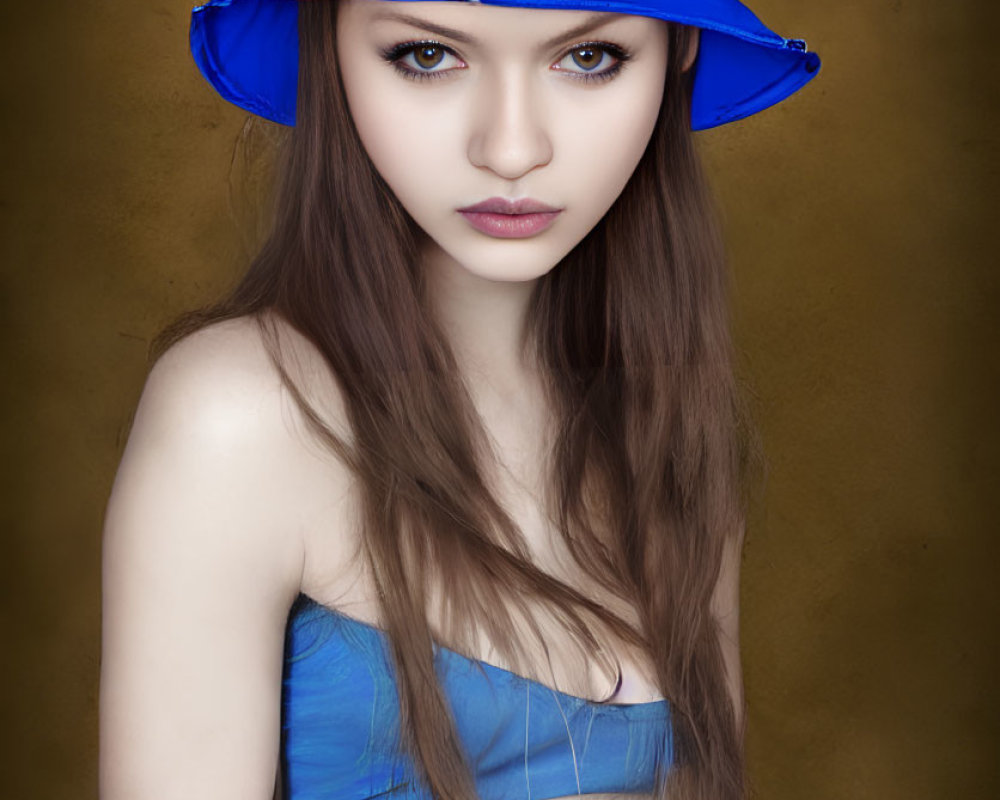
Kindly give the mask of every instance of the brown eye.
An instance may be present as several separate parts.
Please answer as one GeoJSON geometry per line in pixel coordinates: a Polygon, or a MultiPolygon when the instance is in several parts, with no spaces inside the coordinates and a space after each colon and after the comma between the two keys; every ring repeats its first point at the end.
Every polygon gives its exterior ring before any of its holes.
{"type": "Polygon", "coordinates": [[[631,59],[632,55],[619,46],[609,42],[582,42],[566,51],[560,60],[552,65],[552,69],[563,72],[574,79],[585,81],[606,81],[615,77],[620,71],[624,63],[631,59]]]}
{"type": "Polygon", "coordinates": [[[571,56],[575,64],[582,69],[589,71],[597,67],[602,61],[604,54],[602,50],[592,47],[582,47],[572,51],[571,56]]]}
{"type": "Polygon", "coordinates": [[[429,45],[416,48],[413,52],[414,60],[417,65],[424,69],[431,69],[436,66],[443,60],[445,53],[444,48],[429,45]]]}
{"type": "Polygon", "coordinates": [[[392,65],[405,78],[416,80],[441,79],[468,67],[450,48],[435,41],[424,41],[422,42],[403,42],[385,50],[382,55],[386,62],[392,65]]]}

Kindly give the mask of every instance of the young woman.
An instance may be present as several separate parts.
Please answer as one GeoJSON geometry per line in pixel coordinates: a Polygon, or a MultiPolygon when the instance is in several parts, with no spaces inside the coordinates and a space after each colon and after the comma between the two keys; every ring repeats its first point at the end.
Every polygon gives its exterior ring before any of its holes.
{"type": "Polygon", "coordinates": [[[238,286],[218,305],[185,317],[164,334],[136,415],[106,516],[100,774],[103,800],[268,798],[276,788],[294,800],[386,797],[519,799],[640,794],[720,800],[741,797],[743,705],[737,639],[738,568],[743,530],[748,436],[732,374],[723,260],[689,132],[752,114],[804,85],[820,65],[801,41],[777,37],[735,0],[583,0],[486,4],[368,0],[216,0],[195,10],[191,40],[199,67],[229,101],[293,128],[283,153],[271,233],[238,286]]]}

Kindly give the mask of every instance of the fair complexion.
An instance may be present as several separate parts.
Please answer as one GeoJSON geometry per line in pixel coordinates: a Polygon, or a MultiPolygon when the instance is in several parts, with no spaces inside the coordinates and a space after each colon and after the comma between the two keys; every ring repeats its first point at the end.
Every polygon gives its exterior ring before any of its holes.
{"type": "Polygon", "coordinates": [[[667,53],[667,24],[639,16],[574,11],[542,11],[447,2],[383,2],[352,0],[341,4],[337,22],[339,62],[352,115],[369,156],[398,199],[427,235],[422,260],[436,304],[467,371],[481,376],[507,402],[526,381],[526,369],[519,359],[518,345],[526,303],[534,285],[593,228],[624,188],[649,140],[662,99],[667,53]],[[536,233],[527,224],[516,238],[483,228],[459,210],[493,198],[536,201],[553,210],[536,233]]]}
{"type": "MultiPolygon", "coordinates": [[[[270,800],[279,758],[282,648],[287,611],[300,591],[368,622],[378,622],[374,594],[351,560],[358,546],[356,484],[341,464],[308,439],[307,427],[286,395],[252,320],[235,320],[204,329],[175,345],[158,361],[145,386],[106,513],[103,555],[103,616],[100,709],[100,794],[106,800],[270,800]]],[[[464,356],[515,395],[521,370],[515,358],[519,324],[530,289],[596,222],[617,196],[646,143],[635,129],[651,128],[658,80],[651,67],[666,56],[662,27],[619,18],[576,35],[570,32],[594,15],[480,7],[456,3],[385,3],[357,0],[344,9],[340,35],[353,20],[364,28],[344,44],[358,49],[340,57],[346,80],[355,81],[350,105],[373,161],[428,236],[423,256],[439,307],[464,356]],[[377,50],[407,40],[442,39],[442,34],[398,21],[351,18],[381,7],[404,11],[476,40],[478,45],[444,37],[466,66],[439,82],[403,79],[377,50]],[[534,198],[561,210],[537,235],[513,239],[485,235],[456,210],[491,197],[534,198]],[[611,40],[632,56],[616,78],[592,84],[575,83],[557,68],[576,43],[611,40]],[[380,91],[367,98],[362,87],[375,80],[380,91]]],[[[339,392],[315,350],[292,329],[282,326],[293,376],[332,427],[344,434],[348,428],[339,392]]],[[[489,418],[502,453],[531,452],[524,422],[498,402],[489,418]]],[[[719,583],[718,610],[727,641],[736,642],[737,557],[726,560],[719,583]]],[[[537,536],[528,498],[514,497],[510,512],[531,536],[537,536]]],[[[738,651],[733,647],[732,675],[738,677],[738,651]]],[[[592,695],[603,696],[607,687],[594,685],[592,695]]],[[[638,690],[628,701],[649,699],[638,690]]]]}

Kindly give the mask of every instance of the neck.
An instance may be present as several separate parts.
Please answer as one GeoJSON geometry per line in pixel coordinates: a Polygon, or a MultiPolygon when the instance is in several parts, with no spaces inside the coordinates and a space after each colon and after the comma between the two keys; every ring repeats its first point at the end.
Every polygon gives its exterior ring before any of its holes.
{"type": "Polygon", "coordinates": [[[530,297],[538,279],[501,281],[484,277],[460,264],[431,242],[423,250],[422,263],[434,309],[451,345],[463,374],[475,394],[485,393],[496,396],[511,396],[524,389],[525,383],[535,372],[522,348],[526,314],[530,297]]]}

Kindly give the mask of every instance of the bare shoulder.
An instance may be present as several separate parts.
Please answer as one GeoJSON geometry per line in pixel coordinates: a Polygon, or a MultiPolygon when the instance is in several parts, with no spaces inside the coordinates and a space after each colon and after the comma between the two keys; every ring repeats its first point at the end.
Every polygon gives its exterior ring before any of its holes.
{"type": "Polygon", "coordinates": [[[310,520],[322,525],[336,519],[322,510],[347,493],[350,478],[344,466],[315,440],[273,360],[276,347],[286,372],[327,425],[343,436],[348,432],[342,397],[323,359],[310,342],[286,323],[270,320],[275,335],[270,347],[255,319],[239,318],[210,325],[180,340],[161,356],[149,374],[140,400],[109,504],[107,534],[114,535],[116,521],[125,513],[185,516],[197,514],[202,524],[175,525],[171,537],[201,536],[199,541],[261,554],[272,569],[256,583],[287,606],[300,588],[306,538],[311,534],[310,520]]]}
{"type": "MultiPolygon", "coordinates": [[[[104,532],[101,703],[101,798],[270,798],[277,764],[284,627],[289,607],[301,586],[308,530],[339,520],[336,498],[346,483],[342,466],[309,439],[254,319],[237,319],[207,327],[181,340],[160,357],[147,379],[107,509],[104,532]]],[[[295,342],[301,375],[319,367],[301,337],[295,342]]],[[[329,385],[315,392],[326,398],[327,414],[338,405],[329,385]]]]}
{"type": "Polygon", "coordinates": [[[242,436],[249,434],[279,434],[295,422],[294,409],[272,357],[276,346],[295,383],[319,399],[330,422],[342,426],[344,411],[336,384],[325,371],[325,362],[312,344],[288,324],[272,318],[268,324],[274,335],[274,347],[269,347],[260,325],[253,319],[243,317],[217,323],[197,331],[176,343],[161,356],[149,375],[137,415],[137,424],[185,422],[207,435],[242,436]]]}

